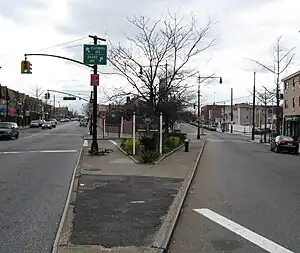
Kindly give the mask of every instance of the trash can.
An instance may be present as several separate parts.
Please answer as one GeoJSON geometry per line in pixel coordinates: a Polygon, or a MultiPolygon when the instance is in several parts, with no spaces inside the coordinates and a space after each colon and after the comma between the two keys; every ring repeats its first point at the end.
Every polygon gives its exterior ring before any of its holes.
{"type": "Polygon", "coordinates": [[[190,140],[188,138],[184,140],[185,150],[185,152],[189,152],[189,144],[190,140]]]}

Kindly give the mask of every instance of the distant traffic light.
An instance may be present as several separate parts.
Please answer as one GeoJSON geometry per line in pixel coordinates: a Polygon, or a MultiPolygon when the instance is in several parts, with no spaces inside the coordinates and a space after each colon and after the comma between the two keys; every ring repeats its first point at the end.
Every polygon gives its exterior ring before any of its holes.
{"type": "Polygon", "coordinates": [[[50,93],[48,91],[46,94],[45,92],[44,98],[46,99],[50,99],[50,93]]]}
{"type": "Polygon", "coordinates": [[[63,100],[76,100],[76,97],[63,97],[63,100]]]}
{"type": "Polygon", "coordinates": [[[32,65],[29,61],[25,60],[21,62],[21,74],[32,74],[32,65]]]}

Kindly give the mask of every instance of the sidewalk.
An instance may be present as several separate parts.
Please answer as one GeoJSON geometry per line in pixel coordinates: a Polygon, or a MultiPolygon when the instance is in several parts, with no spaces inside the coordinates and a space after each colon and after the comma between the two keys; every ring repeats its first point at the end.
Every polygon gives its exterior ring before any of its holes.
{"type": "Polygon", "coordinates": [[[193,140],[190,144],[190,152],[184,152],[183,148],[168,157],[157,165],[146,165],[136,164],[109,141],[99,141],[99,148],[111,148],[115,151],[109,155],[97,157],[88,156],[85,147],[80,169],[80,174],[78,178],[77,195],[70,204],[68,213],[59,242],[59,253],[112,252],[132,253],[141,252],[157,252],[154,246],[156,237],[168,213],[174,211],[169,209],[184,180],[196,163],[198,155],[204,144],[202,140],[193,140]]]}

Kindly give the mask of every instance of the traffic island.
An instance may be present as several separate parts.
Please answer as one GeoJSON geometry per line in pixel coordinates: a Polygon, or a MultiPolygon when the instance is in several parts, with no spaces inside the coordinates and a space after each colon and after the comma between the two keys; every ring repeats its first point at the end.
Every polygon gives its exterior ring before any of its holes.
{"type": "Polygon", "coordinates": [[[184,198],[200,158],[204,145],[204,140],[190,142],[190,149],[187,153],[182,149],[163,160],[160,164],[152,165],[137,164],[117,150],[116,144],[100,142],[99,145],[114,149],[114,152],[106,156],[94,157],[88,156],[86,147],[78,172],[78,176],[73,188],[73,192],[64,225],[59,237],[58,245],[53,252],[65,253],[106,252],[138,253],[136,252],[152,253],[162,250],[171,234],[181,209],[184,198]]]}

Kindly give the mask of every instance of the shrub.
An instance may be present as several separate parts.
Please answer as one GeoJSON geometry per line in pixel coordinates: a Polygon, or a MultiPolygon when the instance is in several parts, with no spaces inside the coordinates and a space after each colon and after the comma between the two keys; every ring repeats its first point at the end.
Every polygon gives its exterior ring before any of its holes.
{"type": "Polygon", "coordinates": [[[153,135],[152,137],[144,136],[143,138],[142,136],[141,143],[144,148],[144,150],[146,150],[155,151],[157,148],[157,143],[155,138],[153,135]]]}
{"type": "MultiPolygon", "coordinates": [[[[132,155],[133,145],[133,139],[125,139],[124,142],[124,150],[125,150],[127,154],[132,155]]],[[[138,140],[135,141],[136,149],[136,153],[139,153],[140,147],[140,141],[138,140]]]]}
{"type": "Polygon", "coordinates": [[[180,138],[178,137],[169,137],[166,141],[165,145],[169,148],[172,149],[176,148],[180,143],[180,138]]]}
{"type": "Polygon", "coordinates": [[[183,143],[186,138],[187,138],[187,134],[185,133],[180,133],[172,132],[174,133],[169,133],[169,135],[167,136],[172,137],[178,137],[180,141],[180,143],[183,143]]]}
{"type": "Polygon", "coordinates": [[[159,152],[156,150],[143,150],[141,153],[141,159],[142,163],[153,163],[157,158],[158,160],[159,155],[159,152]]]}

